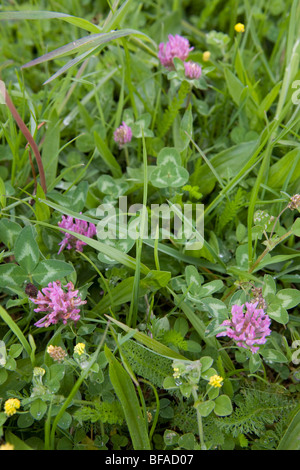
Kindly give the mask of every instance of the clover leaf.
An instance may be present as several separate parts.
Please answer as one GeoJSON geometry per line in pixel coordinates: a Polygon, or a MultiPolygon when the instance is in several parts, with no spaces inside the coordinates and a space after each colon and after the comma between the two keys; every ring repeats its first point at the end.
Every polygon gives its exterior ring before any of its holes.
{"type": "Polygon", "coordinates": [[[163,148],[159,153],[157,157],[157,166],[152,172],[150,177],[150,181],[152,185],[158,188],[173,187],[171,188],[181,187],[186,184],[189,178],[189,173],[185,168],[181,166],[181,158],[179,152],[174,148],[163,148]]]}

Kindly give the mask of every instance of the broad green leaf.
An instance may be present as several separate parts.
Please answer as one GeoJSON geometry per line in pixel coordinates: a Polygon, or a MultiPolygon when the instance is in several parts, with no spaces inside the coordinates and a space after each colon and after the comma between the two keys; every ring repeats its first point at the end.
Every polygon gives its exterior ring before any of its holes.
{"type": "Polygon", "coordinates": [[[186,110],[180,123],[178,131],[179,131],[179,135],[175,134],[175,144],[177,149],[181,152],[185,150],[188,146],[190,141],[190,137],[189,136],[193,137],[193,119],[192,108],[191,103],[186,110]]]}
{"type": "Polygon", "coordinates": [[[179,437],[178,442],[178,446],[179,446],[184,449],[191,450],[193,450],[195,447],[196,442],[195,437],[193,433],[186,433],[179,437]]]}
{"type": "Polygon", "coordinates": [[[5,439],[6,441],[14,446],[14,450],[24,451],[25,450],[34,450],[29,446],[17,436],[14,434],[9,430],[8,429],[5,433],[5,439]]]}
{"type": "Polygon", "coordinates": [[[231,414],[233,410],[231,401],[228,395],[222,395],[218,397],[217,397],[215,401],[215,405],[214,412],[217,416],[227,416],[231,414]]]}
{"type": "Polygon", "coordinates": [[[181,166],[177,166],[170,162],[159,166],[153,170],[150,176],[150,181],[153,186],[159,188],[164,188],[169,187],[176,188],[181,187],[185,185],[189,178],[189,174],[187,170],[181,166]]]}
{"type": "Polygon", "coordinates": [[[66,430],[67,430],[70,428],[72,421],[72,417],[69,413],[65,411],[62,415],[58,422],[58,426],[63,429],[66,430]]]}
{"type": "Polygon", "coordinates": [[[207,394],[209,399],[212,400],[216,399],[219,395],[220,391],[220,388],[218,387],[212,387],[208,382],[206,386],[207,394]]]}
{"type": "Polygon", "coordinates": [[[177,444],[179,436],[179,434],[172,430],[168,429],[167,428],[164,432],[164,437],[163,435],[165,445],[168,446],[172,446],[177,444]]]}
{"type": "MultiPolygon", "coordinates": [[[[45,194],[40,184],[38,182],[37,186],[36,197],[35,212],[37,220],[46,221],[50,219],[50,211],[49,207],[44,204],[41,200],[41,199],[45,199],[45,194]]],[[[47,182],[48,184],[48,180],[47,178],[47,182]]]]}
{"type": "Polygon", "coordinates": [[[220,291],[223,287],[223,281],[219,280],[215,280],[201,286],[198,292],[198,297],[206,297],[210,296],[214,293],[220,291]]]}
{"type": "Polygon", "coordinates": [[[208,368],[208,369],[203,372],[202,371],[201,377],[208,381],[209,381],[212,376],[217,375],[217,371],[213,368],[208,368]]]}
{"type": "Polygon", "coordinates": [[[198,290],[200,289],[201,285],[204,281],[204,279],[202,275],[201,277],[195,266],[190,265],[185,268],[185,272],[186,282],[187,286],[191,286],[190,291],[188,291],[192,294],[197,294],[198,290]]]}
{"type": "Polygon", "coordinates": [[[103,193],[107,195],[109,195],[115,198],[119,198],[118,197],[123,195],[128,189],[128,184],[126,181],[119,179],[114,178],[109,175],[102,175],[98,178],[97,183],[98,189],[103,193]]]}
{"type": "Polygon", "coordinates": [[[200,300],[201,304],[206,306],[210,314],[220,322],[221,322],[227,318],[228,318],[228,308],[227,308],[225,303],[218,299],[214,297],[207,297],[200,300]]]}
{"type": "Polygon", "coordinates": [[[199,413],[202,417],[206,417],[214,410],[215,406],[215,402],[212,400],[206,400],[206,401],[198,403],[198,401],[195,405],[195,407],[199,413]]]}
{"type": "Polygon", "coordinates": [[[73,273],[74,269],[72,265],[63,261],[59,260],[44,260],[37,264],[35,269],[32,273],[33,278],[38,284],[43,285],[47,285],[52,282],[59,280],[73,273]]]}
{"type": "Polygon", "coordinates": [[[254,273],[262,269],[266,266],[279,263],[286,261],[293,260],[298,257],[300,256],[300,254],[296,253],[298,254],[277,255],[276,255],[272,257],[270,255],[266,255],[265,257],[253,271],[254,273]]]}
{"type": "Polygon", "coordinates": [[[177,166],[181,166],[181,157],[177,149],[173,147],[168,147],[161,149],[157,157],[157,166],[166,165],[170,163],[173,165],[177,166]]]}
{"type": "Polygon", "coordinates": [[[33,227],[29,225],[23,228],[19,234],[17,239],[15,243],[15,247],[14,251],[16,260],[25,271],[29,274],[33,271],[38,262],[39,258],[39,249],[38,245],[36,241],[33,227]]]}
{"type": "Polygon", "coordinates": [[[122,406],[134,450],[151,450],[145,419],[145,418],[141,409],[132,380],[121,364],[117,360],[105,344],[105,352],[109,365],[109,375],[116,394],[122,406]]]}
{"type": "Polygon", "coordinates": [[[292,229],[293,233],[297,236],[300,237],[300,217],[298,217],[293,224],[292,229]]]}
{"type": "Polygon", "coordinates": [[[286,288],[288,289],[283,289],[279,291],[276,295],[276,298],[281,302],[281,306],[286,309],[290,309],[297,306],[300,302],[300,291],[296,289],[292,289],[286,288]]]}
{"type": "Polygon", "coordinates": [[[290,184],[297,180],[300,176],[300,148],[297,147],[284,155],[279,159],[270,167],[268,181],[267,185],[272,188],[276,188],[280,189],[283,188],[292,167],[295,163],[294,171],[290,179],[290,184]]]}
{"type": "Polygon", "coordinates": [[[10,249],[14,248],[14,243],[22,229],[22,228],[19,224],[8,219],[3,218],[0,222],[0,240],[10,249]]]}
{"type": "Polygon", "coordinates": [[[163,384],[163,388],[167,390],[171,389],[175,389],[178,388],[178,385],[177,385],[175,380],[174,377],[168,376],[164,378],[163,384]]]}
{"type": "Polygon", "coordinates": [[[225,78],[228,89],[229,92],[235,104],[239,105],[240,103],[242,93],[245,87],[244,86],[240,80],[227,68],[224,69],[225,78]]]}
{"type": "Polygon", "coordinates": [[[260,367],[262,364],[262,362],[259,354],[257,353],[253,354],[252,354],[249,361],[249,367],[250,371],[252,374],[256,372],[260,367]]]}
{"type": "Polygon", "coordinates": [[[275,295],[276,293],[276,283],[274,279],[271,275],[267,275],[267,273],[264,277],[264,283],[262,289],[262,293],[263,297],[267,299],[269,295],[275,295]]]}
{"type": "Polygon", "coordinates": [[[152,289],[153,290],[159,289],[167,286],[171,278],[171,273],[167,271],[161,271],[151,270],[144,278],[140,280],[140,283],[142,287],[148,287],[152,289]]]}
{"type": "Polygon", "coordinates": [[[200,358],[201,368],[201,373],[202,373],[208,370],[211,366],[213,362],[213,358],[212,358],[209,356],[204,356],[200,358]]]}
{"type": "Polygon", "coordinates": [[[47,410],[47,405],[42,399],[38,398],[32,402],[32,403],[29,410],[32,417],[36,420],[41,420],[44,416],[47,410]]]}
{"type": "Polygon", "coordinates": [[[23,285],[26,280],[28,280],[28,275],[24,269],[17,265],[13,263],[8,263],[0,265],[0,287],[12,288],[23,285]]]}
{"type": "Polygon", "coordinates": [[[17,358],[21,353],[23,349],[23,346],[20,344],[13,344],[9,349],[9,356],[15,358],[17,358]]]}
{"type": "Polygon", "coordinates": [[[287,324],[289,320],[289,316],[287,310],[281,305],[280,301],[277,301],[273,302],[267,306],[267,313],[271,319],[275,320],[276,321],[281,324],[287,324]]]}
{"type": "Polygon", "coordinates": [[[265,359],[272,362],[279,363],[286,363],[289,361],[288,360],[285,355],[281,352],[275,349],[270,349],[266,348],[268,349],[262,349],[260,352],[261,356],[265,359]]]}

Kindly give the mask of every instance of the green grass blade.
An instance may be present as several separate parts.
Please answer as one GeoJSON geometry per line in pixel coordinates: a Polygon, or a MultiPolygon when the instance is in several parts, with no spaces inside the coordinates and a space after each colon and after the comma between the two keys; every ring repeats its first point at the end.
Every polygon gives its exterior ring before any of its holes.
{"type": "Polygon", "coordinates": [[[84,37],[71,42],[39,57],[25,64],[21,68],[23,69],[31,67],[45,62],[60,57],[82,50],[84,48],[89,48],[98,46],[102,45],[119,38],[131,35],[141,36],[150,40],[146,35],[139,31],[131,29],[122,30],[106,33],[95,34],[84,37]]]}
{"type": "Polygon", "coordinates": [[[33,360],[32,354],[32,350],[29,343],[22,332],[19,327],[13,320],[11,317],[1,305],[0,307],[0,316],[1,316],[3,320],[18,339],[26,351],[29,357],[33,360]]]}
{"type": "Polygon", "coordinates": [[[150,450],[151,448],[148,433],[142,411],[136,393],[134,386],[130,377],[121,364],[117,360],[108,348],[105,345],[105,351],[106,357],[109,363],[109,375],[116,394],[121,403],[124,413],[129,432],[131,437],[134,450],[150,450]]]}
{"type": "Polygon", "coordinates": [[[112,174],[115,178],[120,178],[122,175],[122,170],[114,155],[113,155],[103,139],[95,132],[94,133],[94,138],[97,149],[99,151],[100,155],[109,168],[112,174]]]}
{"type": "Polygon", "coordinates": [[[277,450],[300,450],[300,410],[298,405],[296,410],[292,414],[292,418],[289,424],[278,445],[277,450]]]}
{"type": "Polygon", "coordinates": [[[92,33],[98,33],[100,29],[99,27],[85,19],[72,16],[64,13],[48,11],[9,11],[5,12],[0,12],[0,20],[7,20],[11,21],[18,20],[37,20],[54,19],[58,19],[69,23],[75,26],[86,30],[92,33]]]}
{"type": "Polygon", "coordinates": [[[128,333],[132,333],[132,335],[136,340],[155,352],[161,355],[170,358],[175,359],[188,360],[184,356],[171,349],[158,341],[137,330],[133,329],[129,327],[123,323],[107,315],[105,315],[111,322],[115,324],[128,333]]]}

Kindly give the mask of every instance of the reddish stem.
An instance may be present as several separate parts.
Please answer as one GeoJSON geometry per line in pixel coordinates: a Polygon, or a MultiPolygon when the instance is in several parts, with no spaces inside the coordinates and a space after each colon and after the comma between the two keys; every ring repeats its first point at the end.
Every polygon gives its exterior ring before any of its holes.
{"type": "Polygon", "coordinates": [[[5,90],[5,101],[19,128],[30,145],[35,155],[39,171],[40,176],[41,186],[46,195],[47,190],[44,169],[41,156],[37,146],[31,134],[18,112],[8,94],[5,90]]]}

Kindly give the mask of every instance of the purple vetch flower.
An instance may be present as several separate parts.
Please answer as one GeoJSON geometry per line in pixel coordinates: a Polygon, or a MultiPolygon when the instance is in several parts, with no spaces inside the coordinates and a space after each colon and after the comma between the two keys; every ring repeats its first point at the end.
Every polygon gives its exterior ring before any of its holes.
{"type": "Polygon", "coordinates": [[[176,57],[184,61],[188,58],[189,52],[195,48],[190,47],[189,41],[185,38],[177,34],[175,36],[171,35],[168,36],[169,41],[165,44],[166,43],[160,43],[159,46],[158,58],[163,66],[169,69],[173,69],[174,67],[173,59],[176,57]]]}
{"type": "Polygon", "coordinates": [[[125,144],[130,142],[132,138],[132,131],[130,127],[123,121],[121,125],[114,131],[114,139],[116,143],[118,143],[120,148],[122,148],[125,144]]]}
{"type": "MultiPolygon", "coordinates": [[[[91,238],[97,233],[95,225],[79,219],[75,219],[75,224],[72,216],[62,216],[62,220],[57,224],[61,227],[69,230],[88,237],[91,238]]],[[[62,242],[59,243],[60,247],[58,254],[60,254],[65,247],[69,250],[73,248],[81,252],[83,251],[83,247],[86,243],[78,239],[73,235],[65,232],[65,236],[62,242]]]]}
{"type": "Polygon", "coordinates": [[[76,323],[80,317],[79,313],[81,311],[78,307],[86,303],[78,295],[79,290],[74,290],[74,286],[72,282],[70,282],[64,287],[68,289],[67,293],[62,289],[60,280],[49,284],[48,286],[39,291],[36,298],[31,298],[29,299],[39,307],[33,310],[36,312],[48,312],[45,316],[35,323],[35,326],[40,327],[47,327],[52,324],[56,324],[61,320],[65,325],[70,319],[76,323]]]}
{"type": "Polygon", "coordinates": [[[216,335],[218,337],[223,336],[227,336],[235,341],[236,341],[237,346],[249,349],[252,353],[256,353],[259,349],[259,346],[254,345],[261,345],[266,343],[266,337],[271,334],[270,325],[271,321],[268,315],[261,308],[257,308],[258,302],[253,303],[246,303],[243,305],[233,305],[231,312],[233,317],[229,320],[225,320],[220,326],[227,326],[227,330],[216,335]],[[244,306],[246,306],[246,311],[244,314],[244,306]]]}
{"type": "Polygon", "coordinates": [[[190,61],[184,63],[185,71],[185,76],[190,79],[196,79],[200,78],[202,71],[201,66],[194,62],[190,61]]]}

